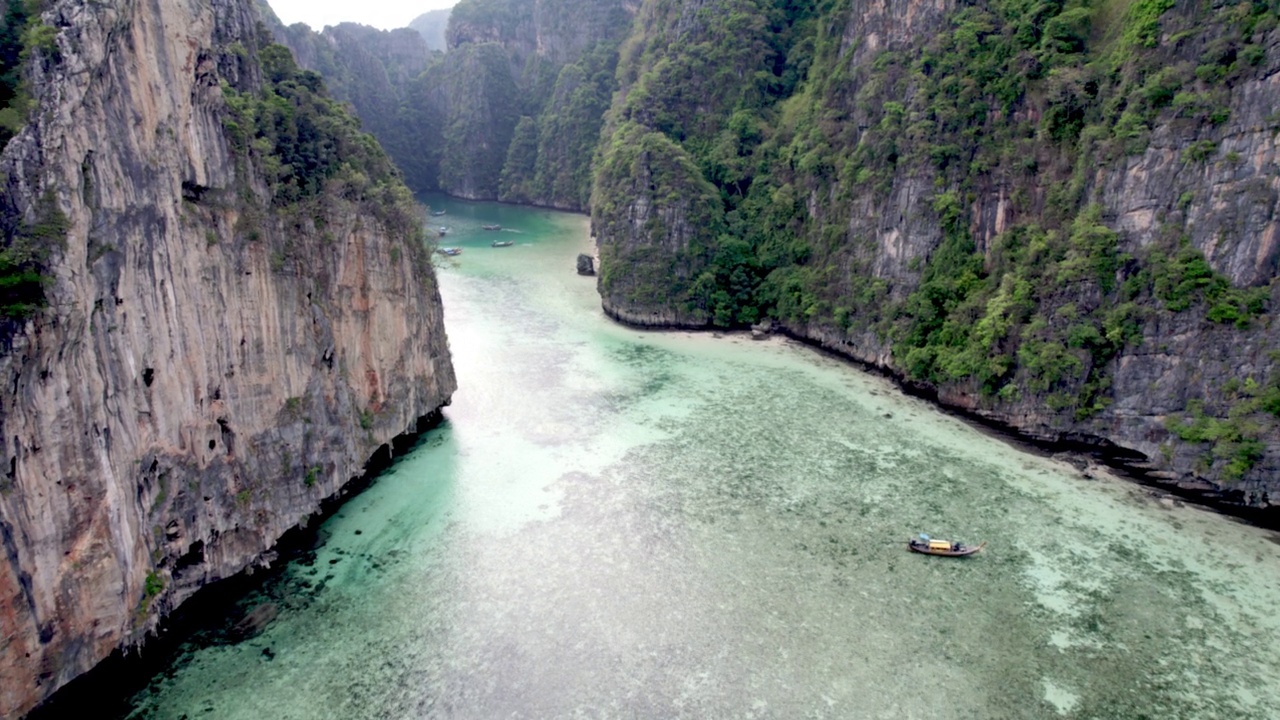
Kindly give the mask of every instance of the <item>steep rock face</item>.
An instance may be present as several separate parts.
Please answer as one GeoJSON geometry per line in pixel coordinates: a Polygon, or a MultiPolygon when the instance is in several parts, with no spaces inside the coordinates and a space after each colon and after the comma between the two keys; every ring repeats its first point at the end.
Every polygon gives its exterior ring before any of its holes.
{"type": "Polygon", "coordinates": [[[526,115],[521,118],[507,155],[500,178],[499,199],[570,210],[582,210],[588,207],[592,181],[591,164],[612,94],[616,86],[615,75],[617,54],[611,43],[601,43],[576,61],[561,68],[543,111],[536,118],[526,115]]]}
{"type": "MultiPolygon", "coordinates": [[[[385,32],[346,24],[316,33],[301,25],[272,27],[278,38],[292,48],[303,66],[323,74],[337,97],[350,101],[367,128],[379,138],[416,191],[438,190],[469,199],[498,199],[570,210],[585,210],[591,193],[591,161],[614,89],[618,47],[637,9],[634,3],[616,0],[464,0],[448,12],[448,52],[418,64],[419,52],[395,52],[410,45],[402,31],[385,32]]],[[[440,17],[425,15],[414,22],[424,22],[440,23],[440,17]]]]}
{"type": "Polygon", "coordinates": [[[702,326],[710,319],[705,311],[671,302],[687,293],[696,278],[689,274],[689,268],[707,264],[703,257],[714,241],[720,226],[718,196],[686,153],[662,134],[648,131],[637,125],[630,125],[620,132],[603,155],[592,216],[593,233],[601,240],[602,260],[598,282],[606,311],[610,316],[641,326],[702,326]]]}
{"type": "MultiPolygon", "coordinates": [[[[406,28],[386,31],[354,23],[342,23],[317,33],[302,23],[278,30],[284,37],[278,40],[291,49],[298,64],[326,75],[326,84],[335,97],[349,101],[357,107],[364,106],[357,93],[402,88],[425,69],[432,56],[419,34],[406,28]]],[[[377,110],[390,109],[393,115],[396,108],[392,105],[370,107],[377,110]]]]}
{"type": "Polygon", "coordinates": [[[841,51],[853,66],[865,64],[884,50],[902,49],[919,43],[921,37],[937,30],[956,7],[955,0],[913,0],[909,3],[898,0],[873,0],[869,2],[860,3],[849,12],[847,23],[841,37],[841,51]]]}
{"type": "Polygon", "coordinates": [[[420,91],[419,77],[437,57],[419,33],[409,29],[385,31],[353,23],[343,23],[317,32],[301,23],[286,27],[269,19],[268,25],[277,41],[289,47],[300,66],[321,74],[334,98],[350,103],[366,131],[374,135],[403,173],[407,184],[417,192],[438,190],[439,155],[442,144],[442,121],[438,113],[416,107],[416,97],[420,91]]]}
{"type": "MultiPolygon", "coordinates": [[[[1206,318],[1203,310],[1171,314],[1157,302],[1139,314],[1133,336],[1095,371],[1108,385],[1105,399],[1082,414],[1052,407],[1049,391],[994,398],[970,381],[934,382],[939,399],[1044,441],[1095,444],[1131,467],[1227,502],[1265,508],[1280,487],[1275,481],[1280,455],[1280,437],[1271,414],[1252,412],[1245,428],[1221,426],[1210,430],[1240,436],[1224,442],[1181,437],[1177,424],[1195,425],[1196,417],[1228,420],[1252,399],[1231,389],[1251,379],[1264,385],[1276,377],[1279,340],[1267,316],[1242,329],[1206,318]],[[1231,464],[1243,452],[1251,453],[1247,468],[1231,469],[1231,464]]],[[[1200,108],[1165,110],[1154,123],[1142,152],[1103,158],[1101,150],[1065,161],[1050,148],[1031,146],[1029,154],[1047,168],[1055,164],[1078,180],[1078,194],[1097,203],[1103,225],[1114,230],[1115,255],[1147,260],[1172,237],[1202,252],[1210,267],[1238,286],[1270,287],[1277,276],[1277,217],[1280,183],[1275,177],[1277,120],[1273,108],[1280,95],[1280,35],[1272,32],[1258,36],[1259,61],[1214,99],[1225,105],[1223,121],[1206,122],[1200,108]],[[1204,148],[1209,157],[1191,158],[1187,149],[1204,148]]],[[[919,271],[946,241],[945,222],[933,204],[943,171],[923,163],[899,168],[887,193],[867,193],[853,199],[845,237],[871,239],[854,251],[846,293],[856,292],[859,276],[884,281],[888,299],[903,299],[921,286],[919,271]]],[[[988,258],[1001,251],[1001,235],[1026,222],[1044,222],[1055,200],[1052,169],[1029,182],[1010,173],[980,180],[962,217],[979,253],[988,258]]],[[[946,4],[892,3],[853,15],[842,39],[854,76],[883,55],[868,50],[900,51],[911,46],[911,37],[949,31],[955,23],[946,4]]],[[[792,323],[791,331],[870,363],[910,377],[909,359],[894,352],[893,337],[853,327],[843,330],[828,321],[792,323]]],[[[1100,304],[1098,287],[1086,282],[1067,288],[1040,290],[1041,306],[1050,309],[1100,304]]],[[[1208,38],[1166,51],[1166,63],[1201,62],[1222,36],[1208,38]]],[[[1198,22],[1174,9],[1164,17],[1165,37],[1198,22]]],[[[849,103],[850,116],[863,128],[880,119],[849,103]]],[[[1023,109],[1021,116],[1035,120],[1039,107],[1023,109]]],[[[1100,362],[1096,352],[1082,363],[1100,362]]]]}
{"type": "Polygon", "coordinates": [[[1277,276],[1280,258],[1280,180],[1277,176],[1276,102],[1280,95],[1280,33],[1271,33],[1263,39],[1258,70],[1231,88],[1226,120],[1217,125],[1204,126],[1192,117],[1171,117],[1153,130],[1147,150],[1113,168],[1100,168],[1092,180],[1128,246],[1135,249],[1156,243],[1162,230],[1170,223],[1179,226],[1215,269],[1227,275],[1236,285],[1265,285],[1277,276]],[[1185,155],[1189,147],[1203,147],[1204,157],[1193,159],[1185,155]]]}
{"type": "MultiPolygon", "coordinates": [[[[648,234],[597,222],[602,265],[644,277],[654,272],[705,279],[626,307],[638,317],[707,317],[720,326],[742,326],[765,314],[778,319],[789,332],[891,372],[927,394],[1045,442],[1089,445],[1156,478],[1207,492],[1229,503],[1266,509],[1280,489],[1280,369],[1274,325],[1280,180],[1275,176],[1280,50],[1275,4],[1155,2],[1030,5],[1009,0],[963,4],[909,0],[862,3],[756,3],[758,35],[774,56],[751,83],[733,82],[718,107],[662,77],[709,60],[707,53],[673,41],[735,8],[749,14],[742,0],[653,1],[639,11],[654,21],[630,39],[619,74],[623,84],[608,132],[615,143],[639,124],[677,142],[719,192],[725,232],[700,254],[670,253],[678,231],[652,223],[648,234]]],[[[615,208],[633,189],[606,179],[602,168],[593,204],[615,208]]],[[[605,306],[621,304],[620,291],[601,280],[605,306]]],[[[739,77],[752,77],[749,65],[732,60],[739,77]]],[[[735,57],[712,45],[712,59],[735,57]]]]}
{"type": "Polygon", "coordinates": [[[590,162],[614,85],[617,48],[636,9],[621,1],[589,2],[578,0],[465,0],[454,8],[448,32],[450,50],[442,64],[428,73],[427,89],[432,105],[446,109],[445,154],[441,161],[441,189],[466,197],[528,203],[572,210],[584,210],[590,193],[590,162]],[[507,68],[507,79],[500,78],[496,61],[500,53],[507,68]]]}
{"type": "Polygon", "coordinates": [[[451,49],[470,43],[498,42],[508,50],[520,74],[524,74],[534,59],[557,67],[573,63],[600,41],[616,38],[620,29],[625,29],[634,10],[620,0],[585,2],[581,0],[468,0],[455,6],[447,31],[448,44],[451,49]]]}
{"type": "Polygon", "coordinates": [[[14,328],[0,364],[7,390],[0,399],[5,472],[0,481],[0,715],[14,718],[119,647],[139,642],[160,617],[204,585],[270,559],[270,546],[345,484],[380,447],[446,403],[455,386],[433,274],[415,228],[383,219],[375,194],[350,180],[330,181],[321,201],[279,206],[254,156],[238,153],[224,87],[250,94],[264,82],[257,61],[259,18],[250,0],[59,2],[43,15],[56,30],[56,52],[42,52],[30,70],[39,108],[2,155],[5,210],[31,216],[46,197],[68,221],[65,241],[49,261],[48,307],[14,328]]]}
{"type": "Polygon", "coordinates": [[[455,196],[471,199],[496,199],[502,165],[507,155],[519,117],[519,90],[508,69],[508,55],[497,43],[465,44],[450,51],[442,63],[432,68],[427,77],[428,98],[438,99],[430,104],[441,108],[445,116],[444,144],[439,173],[441,189],[455,196]]]}
{"type": "Polygon", "coordinates": [[[640,7],[632,36],[626,41],[617,72],[621,88],[608,115],[592,198],[593,228],[601,248],[601,273],[598,283],[605,308],[619,318],[647,325],[671,324],[701,326],[714,320],[715,308],[711,298],[718,293],[717,247],[732,229],[726,211],[724,192],[740,193],[750,188],[751,144],[758,144],[762,126],[755,114],[737,111],[738,104],[752,103],[777,66],[785,63],[787,48],[771,41],[780,18],[771,14],[768,0],[688,0],[681,2],[647,2],[640,7]],[[694,157],[693,148],[710,151],[705,158],[694,157]]]}

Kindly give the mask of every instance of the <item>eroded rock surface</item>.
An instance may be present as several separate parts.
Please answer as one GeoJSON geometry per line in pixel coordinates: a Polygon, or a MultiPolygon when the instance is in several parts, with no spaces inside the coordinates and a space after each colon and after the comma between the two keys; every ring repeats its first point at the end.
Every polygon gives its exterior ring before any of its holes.
{"type": "Polygon", "coordinates": [[[115,649],[140,642],[158,619],[201,587],[268,559],[273,542],[332,496],[385,444],[446,404],[455,387],[434,276],[416,233],[384,224],[366,196],[348,186],[327,188],[323,200],[280,209],[256,163],[233,149],[223,83],[249,93],[260,84],[258,15],[251,0],[107,0],[90,3],[60,0],[43,14],[56,31],[56,50],[39,56],[30,77],[38,102],[29,125],[6,147],[1,162],[5,211],[32,215],[40,197],[51,199],[69,223],[64,246],[53,253],[46,309],[13,330],[0,361],[0,432],[4,471],[0,483],[0,717],[17,717],[115,649]]]}

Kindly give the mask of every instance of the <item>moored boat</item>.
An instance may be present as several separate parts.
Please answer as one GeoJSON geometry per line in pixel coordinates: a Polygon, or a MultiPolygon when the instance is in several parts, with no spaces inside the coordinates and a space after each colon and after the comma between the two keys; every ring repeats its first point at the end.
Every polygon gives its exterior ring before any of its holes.
{"type": "Polygon", "coordinates": [[[462,248],[458,247],[442,247],[438,248],[437,252],[447,256],[454,256],[462,254],[462,248]]]}
{"type": "Polygon", "coordinates": [[[514,241],[495,241],[491,243],[491,247],[509,247],[514,245],[514,241]]]}
{"type": "Polygon", "coordinates": [[[975,554],[985,548],[986,542],[976,545],[971,545],[956,541],[942,540],[933,538],[922,533],[916,538],[908,539],[908,549],[918,553],[951,557],[963,557],[975,554]]]}
{"type": "Polygon", "coordinates": [[[492,231],[500,231],[502,228],[502,226],[497,224],[485,224],[481,226],[483,230],[492,231]]]}

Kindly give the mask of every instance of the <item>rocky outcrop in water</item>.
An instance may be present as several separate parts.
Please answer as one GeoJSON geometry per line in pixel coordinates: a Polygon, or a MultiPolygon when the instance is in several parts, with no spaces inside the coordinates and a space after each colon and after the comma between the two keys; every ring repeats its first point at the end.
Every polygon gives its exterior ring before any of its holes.
{"type": "Polygon", "coordinates": [[[1266,508],[1280,490],[1280,343],[1271,322],[1279,255],[1276,107],[1280,93],[1280,37],[1275,6],[1225,1],[1208,8],[1180,2],[1027,6],[1000,0],[977,2],[785,3],[768,0],[646,2],[617,74],[623,87],[610,113],[593,199],[593,222],[600,244],[603,305],[630,323],[744,328],[769,314],[788,332],[895,374],[917,391],[1046,443],[1094,449],[1139,471],[1240,507],[1266,508]],[[667,167],[694,166],[715,194],[714,212],[690,214],[687,172],[654,181],[652,158],[683,158],[667,167]],[[638,155],[627,148],[651,132],[664,152],[638,155]],[[631,164],[634,171],[619,173],[613,157],[631,164]]]}
{"type": "Polygon", "coordinates": [[[62,219],[45,266],[45,308],[6,323],[0,420],[5,470],[0,483],[0,716],[16,717],[117,648],[139,644],[164,614],[205,585],[266,561],[277,538],[315,512],[395,436],[411,431],[448,400],[455,387],[433,272],[405,192],[381,152],[325,99],[317,76],[299,72],[258,32],[259,17],[250,0],[214,0],[203,3],[57,0],[42,15],[49,30],[26,72],[37,103],[29,123],[0,156],[4,227],[28,227],[42,213],[62,219]]]}

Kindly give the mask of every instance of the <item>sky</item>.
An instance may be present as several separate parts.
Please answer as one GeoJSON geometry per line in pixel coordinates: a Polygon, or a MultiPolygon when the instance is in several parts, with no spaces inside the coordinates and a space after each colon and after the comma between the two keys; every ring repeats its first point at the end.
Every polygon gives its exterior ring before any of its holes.
{"type": "Polygon", "coordinates": [[[269,4],[284,24],[289,25],[302,21],[318,31],[327,25],[334,25],[344,22],[355,22],[383,29],[392,29],[405,27],[416,17],[430,10],[450,7],[456,4],[457,0],[268,0],[269,4]]]}

